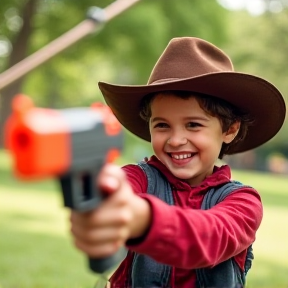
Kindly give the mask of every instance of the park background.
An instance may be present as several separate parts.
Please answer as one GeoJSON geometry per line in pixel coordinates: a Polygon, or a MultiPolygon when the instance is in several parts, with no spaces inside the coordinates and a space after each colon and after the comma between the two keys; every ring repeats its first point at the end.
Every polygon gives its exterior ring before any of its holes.
{"type": "MultiPolygon", "coordinates": [[[[0,141],[2,149],[0,155],[0,288],[73,287],[92,287],[96,277],[88,269],[85,257],[74,248],[69,234],[68,213],[62,206],[61,197],[56,180],[50,179],[35,183],[22,183],[15,179],[11,171],[13,163],[3,144],[3,126],[10,112],[11,100],[16,93],[21,92],[29,95],[37,106],[55,108],[87,106],[96,101],[104,102],[96,82],[101,81],[123,84],[145,84],[156,60],[171,38],[181,36],[200,37],[217,45],[231,57],[236,71],[252,74],[265,78],[279,88],[287,104],[288,88],[287,74],[288,52],[288,0],[282,0],[205,0],[143,0],[103,26],[98,33],[92,34],[1,91],[0,120],[0,141]]],[[[248,280],[248,287],[288,287],[288,236],[287,231],[288,207],[288,125],[287,119],[278,135],[262,147],[237,155],[223,159],[232,166],[234,178],[254,187],[262,194],[264,208],[264,218],[254,245],[255,259],[248,280]]],[[[88,8],[95,5],[104,8],[113,1],[71,0],[0,0],[0,72],[5,70],[66,32],[85,19],[88,8]]],[[[151,153],[150,145],[125,132],[125,147],[119,163],[137,162],[151,153]]]]}

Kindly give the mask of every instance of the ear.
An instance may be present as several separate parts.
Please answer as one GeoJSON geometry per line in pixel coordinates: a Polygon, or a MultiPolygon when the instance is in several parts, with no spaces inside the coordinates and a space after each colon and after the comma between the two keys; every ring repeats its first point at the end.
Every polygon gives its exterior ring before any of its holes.
{"type": "Polygon", "coordinates": [[[231,143],[237,135],[239,131],[240,127],[240,123],[239,121],[234,123],[233,123],[226,132],[223,133],[223,142],[227,144],[231,143]]]}

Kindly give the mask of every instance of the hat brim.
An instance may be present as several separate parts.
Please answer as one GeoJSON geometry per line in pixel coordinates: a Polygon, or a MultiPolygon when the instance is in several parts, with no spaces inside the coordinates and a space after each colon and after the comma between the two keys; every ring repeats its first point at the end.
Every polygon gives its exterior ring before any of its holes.
{"type": "Polygon", "coordinates": [[[220,72],[202,75],[197,77],[176,80],[172,80],[155,84],[126,86],[127,85],[115,85],[103,82],[99,82],[99,87],[103,95],[105,100],[121,124],[128,130],[135,135],[147,141],[151,141],[149,129],[149,125],[139,116],[141,100],[148,94],[168,90],[190,91],[205,94],[222,99],[247,112],[253,117],[254,121],[253,126],[249,127],[249,130],[244,140],[238,143],[228,154],[233,154],[243,152],[258,147],[273,138],[282,126],[285,118],[286,110],[284,99],[278,89],[270,83],[263,79],[252,75],[234,72],[220,72]]]}

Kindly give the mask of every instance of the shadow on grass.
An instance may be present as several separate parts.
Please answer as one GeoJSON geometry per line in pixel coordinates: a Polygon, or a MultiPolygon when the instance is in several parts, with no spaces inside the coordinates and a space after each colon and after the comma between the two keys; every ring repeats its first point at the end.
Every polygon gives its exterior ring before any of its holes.
{"type": "MultiPolygon", "coordinates": [[[[13,214],[9,215],[9,222],[7,225],[6,223],[5,226],[10,225],[8,224],[10,223],[23,223],[21,222],[25,223],[30,221],[34,221],[36,216],[33,214],[28,214],[25,212],[20,212],[22,211],[16,212],[13,211],[13,214]]],[[[41,221],[46,222],[51,220],[51,216],[50,215],[40,214],[41,215],[37,215],[37,221],[41,221]]],[[[1,226],[4,226],[5,225],[4,224],[1,224],[1,226]]],[[[5,218],[4,219],[5,221],[5,218]]]]}

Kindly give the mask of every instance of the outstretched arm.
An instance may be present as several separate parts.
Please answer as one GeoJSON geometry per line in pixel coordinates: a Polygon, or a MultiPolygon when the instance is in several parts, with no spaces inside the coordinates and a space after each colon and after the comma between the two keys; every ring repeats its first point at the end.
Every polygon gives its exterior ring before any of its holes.
{"type": "Polygon", "coordinates": [[[96,258],[106,257],[116,252],[128,239],[141,237],[149,228],[151,220],[151,210],[149,202],[135,194],[126,178],[124,171],[118,166],[109,164],[104,167],[98,177],[96,185],[98,185],[100,189],[104,193],[106,197],[102,203],[94,211],[86,213],[79,213],[75,211],[71,211],[71,230],[75,244],[78,248],[91,257],[96,258]]]}

